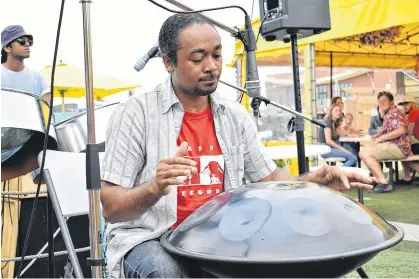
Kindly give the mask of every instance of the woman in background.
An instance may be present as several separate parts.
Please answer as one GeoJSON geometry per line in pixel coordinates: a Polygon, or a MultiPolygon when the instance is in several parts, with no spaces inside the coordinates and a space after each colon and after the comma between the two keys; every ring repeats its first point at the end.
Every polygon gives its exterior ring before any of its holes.
{"type": "Polygon", "coordinates": [[[322,158],[339,157],[344,157],[346,160],[344,166],[350,167],[355,166],[358,157],[339,144],[338,128],[340,124],[342,113],[342,107],[338,104],[334,104],[329,108],[328,113],[324,119],[324,123],[326,124],[326,128],[320,128],[319,130],[318,139],[319,143],[329,145],[331,148],[331,152],[322,155],[322,158]]]}

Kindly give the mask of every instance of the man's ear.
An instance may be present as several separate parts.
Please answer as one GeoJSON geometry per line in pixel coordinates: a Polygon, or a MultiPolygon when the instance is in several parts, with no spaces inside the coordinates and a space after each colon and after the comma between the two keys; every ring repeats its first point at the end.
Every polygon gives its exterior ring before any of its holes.
{"type": "Polygon", "coordinates": [[[7,46],[2,49],[7,53],[9,53],[11,48],[11,46],[7,46]]]}
{"type": "Polygon", "coordinates": [[[166,55],[163,56],[163,61],[166,68],[168,72],[172,73],[174,70],[174,65],[172,60],[166,55]]]}

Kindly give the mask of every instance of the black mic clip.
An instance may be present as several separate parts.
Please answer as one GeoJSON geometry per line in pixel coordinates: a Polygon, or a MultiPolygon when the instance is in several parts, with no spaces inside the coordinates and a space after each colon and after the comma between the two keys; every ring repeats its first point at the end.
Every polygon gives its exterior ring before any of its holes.
{"type": "Polygon", "coordinates": [[[293,133],[295,131],[304,131],[304,120],[300,117],[292,117],[289,121],[287,125],[288,131],[289,133],[293,133]]]}
{"type": "Polygon", "coordinates": [[[241,38],[240,38],[243,43],[244,47],[246,51],[256,51],[257,47],[256,44],[256,40],[255,35],[252,29],[252,26],[251,21],[249,16],[246,16],[245,19],[245,27],[243,31],[241,31],[241,38]]]}
{"type": "Polygon", "coordinates": [[[261,104],[263,100],[262,99],[258,97],[254,97],[251,102],[251,106],[253,110],[253,115],[256,117],[261,117],[260,111],[259,110],[260,104],[261,104]]]}

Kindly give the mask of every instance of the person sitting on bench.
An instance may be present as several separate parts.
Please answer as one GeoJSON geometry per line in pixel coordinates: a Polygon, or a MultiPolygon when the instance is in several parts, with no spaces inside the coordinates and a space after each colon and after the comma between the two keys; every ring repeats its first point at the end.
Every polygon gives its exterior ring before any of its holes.
{"type": "Polygon", "coordinates": [[[338,141],[339,136],[337,131],[339,126],[342,113],[342,107],[338,104],[333,104],[328,111],[328,113],[324,119],[326,126],[325,128],[319,128],[318,137],[318,142],[321,144],[326,144],[330,146],[331,150],[329,153],[321,155],[323,159],[324,158],[337,157],[342,157],[346,159],[344,166],[351,167],[356,165],[357,161],[357,156],[352,153],[341,145],[338,141]]]}
{"type": "MultiPolygon", "coordinates": [[[[411,147],[412,155],[419,155],[419,133],[417,134],[414,133],[415,129],[415,125],[419,122],[419,108],[416,107],[416,101],[414,97],[409,96],[405,96],[403,100],[397,105],[403,106],[405,112],[408,117],[408,131],[411,138],[412,143],[411,147]]],[[[403,176],[401,180],[397,181],[398,184],[411,185],[412,181],[411,175],[410,173],[412,168],[417,172],[419,172],[419,164],[412,162],[402,162],[403,168],[403,176]]]]}
{"type": "Polygon", "coordinates": [[[379,162],[383,160],[397,160],[405,158],[410,155],[411,151],[410,140],[407,129],[407,119],[397,108],[394,104],[394,100],[393,95],[389,92],[383,91],[378,94],[378,101],[380,109],[384,111],[385,115],[383,121],[383,125],[376,135],[372,136],[371,138],[375,143],[375,145],[370,147],[365,148],[358,153],[361,159],[366,165],[376,179],[377,183],[373,190],[374,193],[393,192],[393,185],[390,184],[384,175],[379,162]]]}

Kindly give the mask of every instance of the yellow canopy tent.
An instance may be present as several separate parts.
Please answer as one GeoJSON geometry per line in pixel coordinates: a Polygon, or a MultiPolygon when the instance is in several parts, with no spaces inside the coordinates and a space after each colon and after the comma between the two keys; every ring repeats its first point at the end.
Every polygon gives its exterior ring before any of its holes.
{"type": "MultiPolygon", "coordinates": [[[[302,51],[307,44],[315,44],[316,66],[330,66],[330,53],[333,53],[333,66],[342,67],[373,67],[377,68],[418,69],[419,65],[419,0],[329,0],[332,30],[319,34],[298,40],[299,51],[302,51]]],[[[260,36],[257,45],[256,57],[258,65],[291,65],[291,54],[290,44],[279,41],[267,42],[260,36]]],[[[234,60],[228,66],[234,66],[236,62],[243,54],[243,42],[237,41],[234,60]]],[[[255,34],[259,32],[260,18],[252,23],[255,34]]],[[[304,60],[303,54],[299,59],[304,60]]]]}
{"type": "MultiPolygon", "coordinates": [[[[60,97],[77,98],[84,97],[86,93],[85,86],[85,72],[71,64],[61,63],[56,65],[54,83],[54,96],[60,97]]],[[[132,82],[109,76],[93,73],[94,99],[101,99],[105,97],[122,91],[130,90],[141,86],[132,82]]],[[[41,71],[50,84],[52,72],[52,66],[47,66],[41,71]]]]}

